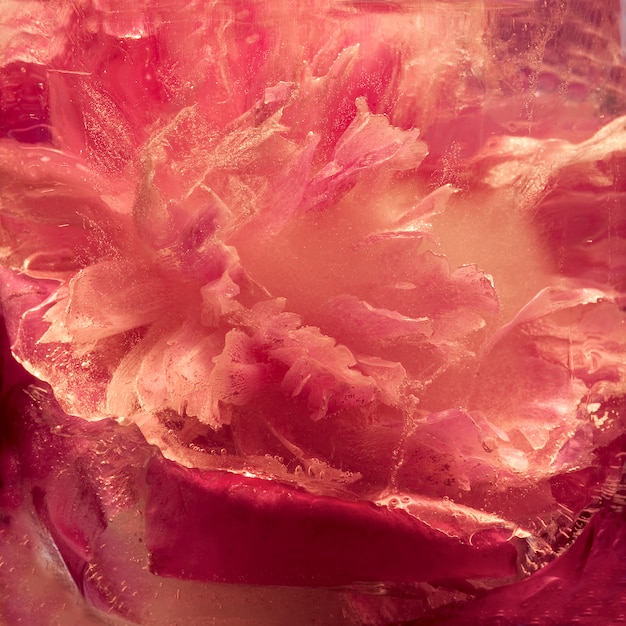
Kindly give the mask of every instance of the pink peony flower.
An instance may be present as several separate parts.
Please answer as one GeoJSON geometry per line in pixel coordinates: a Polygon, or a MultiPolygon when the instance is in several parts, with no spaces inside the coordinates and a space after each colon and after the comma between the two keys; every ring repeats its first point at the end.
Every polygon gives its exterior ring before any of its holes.
{"type": "Polygon", "coordinates": [[[247,0],[33,2],[7,2],[0,53],[0,299],[8,337],[3,376],[5,434],[0,449],[2,532],[0,575],[7,589],[0,610],[7,623],[43,623],[51,613],[59,623],[281,623],[384,624],[399,623],[519,623],[531,605],[547,624],[565,623],[580,607],[566,598],[577,567],[599,588],[604,541],[622,542],[626,375],[626,197],[623,191],[626,125],[617,3],[514,4],[500,7],[321,1],[305,7],[247,0]],[[50,591],[17,582],[29,575],[50,591]],[[561,600],[545,599],[553,585],[561,600]]]}

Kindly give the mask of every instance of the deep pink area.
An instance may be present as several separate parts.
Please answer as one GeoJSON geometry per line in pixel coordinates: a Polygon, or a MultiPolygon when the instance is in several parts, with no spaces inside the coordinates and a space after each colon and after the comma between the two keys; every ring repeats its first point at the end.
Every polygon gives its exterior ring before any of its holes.
{"type": "Polygon", "coordinates": [[[624,159],[615,159],[607,167],[607,175],[616,181],[615,189],[590,188],[586,186],[581,188],[553,190],[538,207],[534,220],[550,242],[549,249],[559,270],[565,275],[612,287],[622,293],[626,292],[626,196],[620,183],[624,174],[619,171],[624,168],[624,159]]]}
{"type": "MultiPolygon", "coordinates": [[[[240,584],[382,589],[389,593],[390,616],[371,619],[378,626],[410,617],[441,601],[465,600],[467,604],[431,613],[433,624],[575,619],[578,591],[612,582],[605,600],[620,604],[623,530],[626,243],[623,57],[618,31],[618,2],[520,3],[481,12],[447,3],[398,4],[398,20],[388,18],[389,3],[316,2],[308,8],[254,0],[29,2],[14,10],[12,0],[0,57],[0,299],[13,354],[34,376],[27,375],[8,354],[4,357],[0,449],[0,522],[14,534],[24,519],[90,605],[135,621],[157,587],[186,580],[240,584]],[[481,596],[481,591],[528,573],[556,557],[556,561],[529,579],[481,596]],[[373,504],[393,492],[413,512],[373,504]],[[424,601],[417,613],[402,612],[403,592],[424,601]]],[[[10,550],[0,542],[0,569],[10,550]]],[[[17,575],[0,573],[18,590],[17,575]]],[[[353,604],[373,605],[363,593],[353,604]]]]}
{"type": "Polygon", "coordinates": [[[43,143],[50,143],[51,137],[47,83],[45,77],[45,70],[40,66],[34,64],[21,62],[14,62],[0,68],[0,137],[9,137],[26,144],[43,143]]]}
{"type": "Polygon", "coordinates": [[[147,478],[149,487],[146,514],[146,541],[151,554],[151,569],[159,575],[208,581],[274,585],[336,586],[365,582],[411,583],[425,582],[464,586],[467,579],[484,578],[504,578],[516,575],[517,548],[508,542],[510,531],[494,529],[481,535],[472,545],[434,530],[401,510],[392,510],[369,503],[345,501],[329,497],[315,496],[275,482],[228,473],[188,470],[156,456],[149,464],[147,478]]]}
{"type": "Polygon", "coordinates": [[[623,512],[604,510],[592,519],[569,551],[529,579],[491,591],[481,598],[468,603],[452,605],[432,612],[415,621],[408,622],[413,626],[491,626],[495,624],[540,624],[546,626],[561,626],[565,624],[588,626],[622,623],[626,612],[626,581],[624,563],[626,556],[626,519],[623,512]]]}

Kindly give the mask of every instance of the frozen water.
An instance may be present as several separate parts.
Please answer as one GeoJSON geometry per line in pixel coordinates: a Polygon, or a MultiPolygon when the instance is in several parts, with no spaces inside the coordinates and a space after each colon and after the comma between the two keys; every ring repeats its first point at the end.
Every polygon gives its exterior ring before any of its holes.
{"type": "Polygon", "coordinates": [[[11,353],[4,358],[1,457],[3,538],[0,575],[10,592],[1,598],[4,621],[45,619],[45,607],[63,622],[207,623],[314,623],[481,623],[576,619],[617,618],[624,607],[616,557],[623,554],[626,252],[626,112],[622,6],[616,0],[502,3],[316,2],[314,8],[267,1],[31,2],[7,2],[0,39],[0,294],[11,353]],[[44,594],[18,582],[31,569],[47,586],[44,594]],[[209,612],[204,592],[218,599],[209,612]]]}

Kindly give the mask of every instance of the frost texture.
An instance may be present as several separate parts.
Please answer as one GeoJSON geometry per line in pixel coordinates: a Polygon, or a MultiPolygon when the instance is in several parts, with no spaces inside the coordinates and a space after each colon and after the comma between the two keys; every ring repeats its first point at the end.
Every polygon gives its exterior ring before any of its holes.
{"type": "Polygon", "coordinates": [[[467,13],[446,5],[417,10],[405,5],[317,2],[315,11],[250,1],[165,3],[156,1],[119,6],[115,1],[10,4],[0,58],[1,298],[13,356],[39,383],[14,373],[30,399],[10,400],[18,454],[6,453],[6,475],[17,472],[25,487],[9,497],[9,509],[29,499],[78,588],[92,605],[141,622],[146,610],[112,585],[106,553],[120,543],[127,511],[140,510],[152,573],[215,582],[314,586],[385,585],[387,590],[405,589],[416,604],[368,600],[355,593],[348,609],[373,625],[411,618],[531,573],[568,547],[578,534],[578,517],[612,500],[603,492],[623,447],[626,386],[626,199],[623,193],[626,123],[616,7],[589,12],[585,1],[544,8],[541,20],[524,10],[477,8],[467,13]],[[567,32],[589,22],[587,32],[593,69],[568,47],[567,32]],[[108,469],[100,469],[91,447],[98,445],[108,469]]]}

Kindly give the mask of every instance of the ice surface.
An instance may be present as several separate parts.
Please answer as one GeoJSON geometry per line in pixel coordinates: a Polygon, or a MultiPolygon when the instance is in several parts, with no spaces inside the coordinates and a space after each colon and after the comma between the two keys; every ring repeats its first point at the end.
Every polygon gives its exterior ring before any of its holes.
{"type": "MultiPolygon", "coordinates": [[[[161,624],[178,613],[191,624],[209,609],[203,593],[214,593],[226,607],[205,614],[219,623],[249,623],[264,602],[293,608],[262,613],[267,624],[324,621],[316,597],[328,611],[328,623],[509,623],[534,618],[550,623],[599,613],[605,596],[623,608],[621,582],[601,578],[603,550],[622,551],[626,324],[625,85],[619,2],[502,3],[316,2],[314,7],[253,1],[42,2],[7,2],[0,38],[0,298],[11,352],[4,355],[1,460],[2,544],[0,575],[11,593],[0,598],[4,621],[28,620],[29,603],[49,607],[60,619],[161,624]],[[56,580],[47,597],[15,582],[30,566],[42,580],[56,580]],[[569,602],[575,571],[588,578],[589,608],[569,602]],[[239,597],[251,601],[249,613],[237,606],[239,597]],[[158,612],[148,605],[162,593],[158,612]],[[561,599],[548,605],[549,589],[561,599]]],[[[605,567],[618,578],[617,558],[605,567]]]]}

